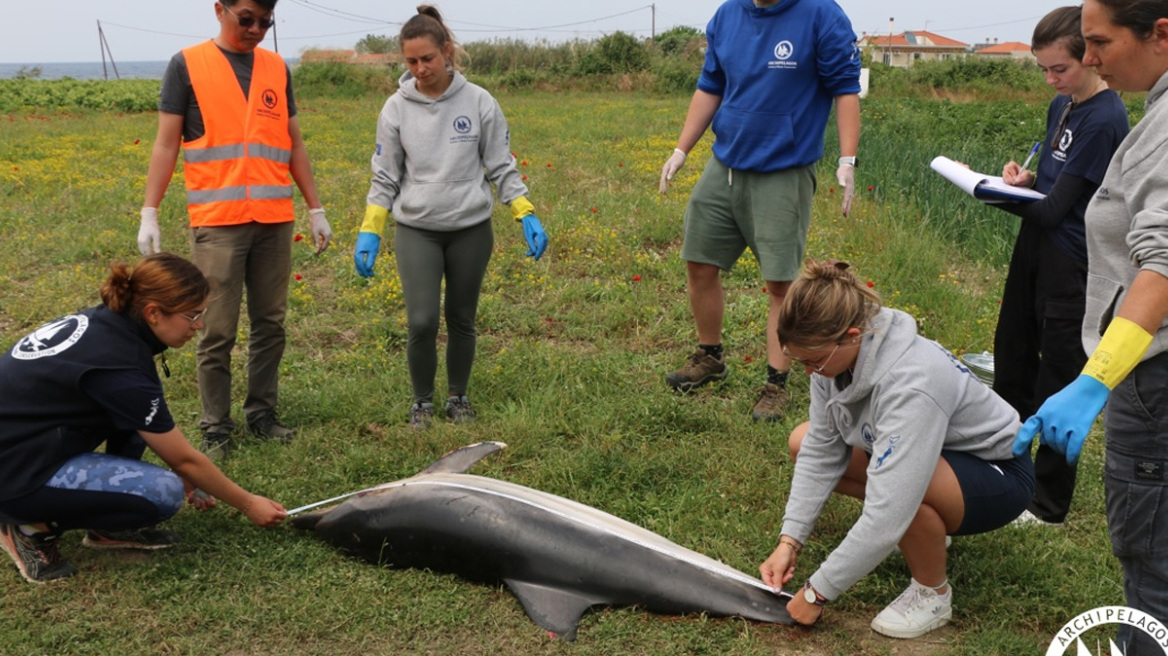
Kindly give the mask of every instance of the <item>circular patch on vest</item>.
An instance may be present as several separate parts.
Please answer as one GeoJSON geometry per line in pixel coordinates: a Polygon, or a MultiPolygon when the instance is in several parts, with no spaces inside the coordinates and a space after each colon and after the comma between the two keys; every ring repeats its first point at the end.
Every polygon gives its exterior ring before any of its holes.
{"type": "Polygon", "coordinates": [[[261,100],[267,109],[274,109],[278,102],[278,94],[272,89],[267,89],[262,92],[261,100]]]}
{"type": "Polygon", "coordinates": [[[24,360],[33,360],[58,354],[69,348],[81,338],[88,328],[88,318],[83,315],[70,315],[44,325],[22,339],[12,348],[12,356],[17,359],[24,360]]]}

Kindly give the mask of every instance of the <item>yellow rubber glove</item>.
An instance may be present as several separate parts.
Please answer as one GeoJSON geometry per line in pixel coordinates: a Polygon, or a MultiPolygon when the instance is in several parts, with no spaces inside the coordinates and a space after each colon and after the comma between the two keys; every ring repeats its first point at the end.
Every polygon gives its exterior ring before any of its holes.
{"type": "Polygon", "coordinates": [[[520,221],[526,216],[534,214],[534,206],[524,195],[510,202],[510,207],[514,221],[520,221]]]}
{"type": "Polygon", "coordinates": [[[371,233],[380,237],[383,233],[389,214],[389,210],[385,208],[375,205],[367,205],[364,219],[359,231],[363,233],[371,233]]]}
{"type": "Polygon", "coordinates": [[[1138,364],[1153,340],[1153,336],[1137,324],[1125,318],[1117,316],[1110,323],[1100,343],[1091,356],[1081,374],[1092,377],[1104,384],[1109,390],[1113,390],[1138,364]]]}

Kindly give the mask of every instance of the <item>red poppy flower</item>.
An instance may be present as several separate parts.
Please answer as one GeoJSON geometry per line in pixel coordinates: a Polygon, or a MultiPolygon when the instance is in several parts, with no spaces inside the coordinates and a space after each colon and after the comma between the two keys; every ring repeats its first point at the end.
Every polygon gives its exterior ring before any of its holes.
{"type": "Polygon", "coordinates": [[[874,288],[874,286],[875,286],[873,281],[870,280],[866,283],[869,288],[874,288]]]}
{"type": "Polygon", "coordinates": [[[294,238],[293,238],[295,242],[299,242],[303,240],[303,235],[298,233],[296,235],[295,233],[294,238]]]}
{"type": "Polygon", "coordinates": [[[874,191],[874,186],[870,186],[872,185],[868,186],[868,191],[870,192],[874,191]]]}
{"type": "Polygon", "coordinates": [[[829,194],[834,194],[834,188],[830,188],[829,190],[829,194]]]}
{"type": "Polygon", "coordinates": [[[640,275],[633,275],[632,280],[635,281],[639,281],[642,279],[640,275]]]}
{"type": "Polygon", "coordinates": [[[519,163],[521,163],[521,165],[526,166],[528,165],[528,161],[527,160],[523,160],[519,163]]]}
{"type": "Polygon", "coordinates": [[[303,278],[304,277],[300,274],[294,274],[294,279],[298,281],[302,280],[303,278]]]}
{"type": "Polygon", "coordinates": [[[753,362],[754,358],[750,355],[745,355],[743,358],[743,362],[748,364],[753,362]]]}
{"type": "Polygon", "coordinates": [[[139,145],[140,141],[140,139],[135,139],[133,143],[135,145],[139,145]]]}
{"type": "Polygon", "coordinates": [[[619,162],[618,166],[620,167],[624,167],[624,163],[623,162],[619,162]]]}
{"type": "Polygon", "coordinates": [[[529,178],[528,177],[527,175],[523,175],[522,178],[523,181],[525,181],[529,178]]]}
{"type": "Polygon", "coordinates": [[[597,208],[593,207],[589,209],[592,213],[596,213],[598,212],[597,208]]]}
{"type": "Polygon", "coordinates": [[[552,162],[551,164],[550,162],[546,164],[547,168],[553,168],[552,162]]]}

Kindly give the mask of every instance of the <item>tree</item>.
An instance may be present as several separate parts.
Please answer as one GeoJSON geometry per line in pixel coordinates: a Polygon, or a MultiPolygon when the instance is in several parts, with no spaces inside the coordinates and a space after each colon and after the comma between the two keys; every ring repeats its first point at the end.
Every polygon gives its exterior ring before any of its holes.
{"type": "Polygon", "coordinates": [[[396,52],[400,50],[397,37],[390,37],[383,35],[376,35],[368,34],[356,43],[355,48],[356,52],[362,54],[388,54],[396,52]]]}
{"type": "Polygon", "coordinates": [[[664,54],[668,56],[681,53],[689,43],[696,39],[700,39],[703,35],[702,31],[696,28],[688,26],[680,25],[665,31],[655,37],[654,41],[664,54]]]}

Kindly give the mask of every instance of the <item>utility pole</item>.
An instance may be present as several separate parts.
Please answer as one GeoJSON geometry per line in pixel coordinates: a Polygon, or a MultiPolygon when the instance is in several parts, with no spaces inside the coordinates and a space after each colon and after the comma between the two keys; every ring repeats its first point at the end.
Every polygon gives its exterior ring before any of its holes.
{"type": "Polygon", "coordinates": [[[106,69],[106,56],[108,52],[110,64],[113,68],[116,78],[121,79],[119,74],[111,51],[99,21],[98,19],[97,23],[99,38],[99,42],[101,50],[103,69],[103,78],[108,81],[108,73],[106,69]]]}

